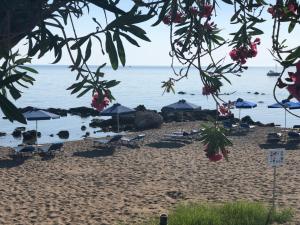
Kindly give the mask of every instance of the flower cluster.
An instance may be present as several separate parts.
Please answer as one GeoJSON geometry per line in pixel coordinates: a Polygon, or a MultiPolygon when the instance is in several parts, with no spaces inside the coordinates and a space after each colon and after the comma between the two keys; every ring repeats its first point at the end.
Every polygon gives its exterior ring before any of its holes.
{"type": "Polygon", "coordinates": [[[212,151],[211,153],[210,145],[208,143],[206,146],[205,144],[205,148],[204,151],[206,152],[206,156],[210,161],[215,162],[219,161],[224,158],[227,159],[228,159],[228,155],[230,152],[231,151],[224,149],[226,148],[222,148],[220,151],[216,152],[212,151]]]}
{"type": "Polygon", "coordinates": [[[231,113],[230,108],[228,104],[226,105],[227,104],[223,104],[222,106],[221,104],[218,108],[218,111],[221,116],[226,116],[231,115],[231,113]]]}
{"type": "Polygon", "coordinates": [[[207,96],[216,92],[217,90],[215,87],[205,84],[202,89],[202,95],[206,95],[207,96]]]}
{"type": "Polygon", "coordinates": [[[185,21],[185,16],[184,14],[180,12],[176,12],[175,18],[172,21],[172,17],[170,13],[168,15],[164,16],[163,21],[164,24],[169,25],[172,23],[181,23],[185,21]]]}
{"type": "MultiPolygon", "coordinates": [[[[194,16],[199,16],[205,18],[210,18],[211,15],[213,11],[213,6],[209,4],[205,4],[201,10],[200,10],[196,7],[190,7],[190,14],[194,16]]],[[[169,25],[172,23],[183,23],[186,19],[187,16],[181,12],[179,11],[178,11],[173,19],[171,13],[168,14],[164,16],[163,21],[164,24],[169,25]]]]}
{"type": "Polygon", "coordinates": [[[205,4],[202,9],[203,10],[200,10],[196,7],[190,7],[190,13],[194,16],[198,16],[206,18],[209,18],[211,15],[213,11],[213,6],[209,4],[205,4]]]}
{"type": "Polygon", "coordinates": [[[91,106],[99,111],[101,111],[106,107],[109,105],[110,101],[108,97],[107,98],[107,94],[106,93],[102,102],[98,102],[99,95],[100,94],[96,93],[93,96],[91,106]]]}
{"type": "Polygon", "coordinates": [[[232,60],[236,61],[241,64],[245,64],[247,62],[246,59],[249,58],[256,57],[257,55],[257,45],[261,44],[260,43],[260,39],[258,38],[256,38],[253,43],[252,41],[249,46],[244,46],[237,48],[232,49],[229,54],[232,60]]]}
{"type": "Polygon", "coordinates": [[[286,5],[287,6],[276,5],[269,7],[267,11],[271,14],[273,18],[277,17],[279,18],[283,18],[288,16],[288,14],[292,15],[296,15],[298,10],[298,14],[299,12],[298,7],[299,7],[296,2],[291,2],[286,5]]]}

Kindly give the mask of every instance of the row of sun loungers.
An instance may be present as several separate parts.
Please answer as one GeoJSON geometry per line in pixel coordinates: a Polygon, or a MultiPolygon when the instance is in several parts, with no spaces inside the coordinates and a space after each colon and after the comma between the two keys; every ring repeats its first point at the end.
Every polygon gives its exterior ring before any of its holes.
{"type": "Polygon", "coordinates": [[[33,145],[20,145],[14,148],[15,154],[16,155],[24,155],[37,153],[49,155],[53,155],[57,152],[59,152],[62,150],[63,144],[64,143],[50,143],[52,144],[37,145],[39,146],[33,145]]]}

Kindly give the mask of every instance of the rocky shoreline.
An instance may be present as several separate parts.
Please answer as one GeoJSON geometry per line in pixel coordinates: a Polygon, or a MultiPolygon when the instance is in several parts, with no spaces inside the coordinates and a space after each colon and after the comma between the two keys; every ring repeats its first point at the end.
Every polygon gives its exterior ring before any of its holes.
{"type": "MultiPolygon", "coordinates": [[[[139,131],[156,128],[160,128],[163,123],[197,121],[206,121],[210,118],[215,118],[217,113],[216,110],[200,109],[202,108],[190,111],[165,110],[163,107],[160,113],[155,110],[146,109],[142,104],[133,109],[136,109],[134,113],[123,115],[119,115],[119,131],[139,131]]],[[[82,118],[92,118],[89,124],[89,127],[94,128],[99,128],[103,132],[117,131],[117,119],[114,115],[111,119],[100,119],[95,117],[99,116],[99,112],[89,107],[75,107],[70,109],[52,108],[42,109],[50,112],[62,116],[60,117],[73,116],[78,116],[82,118]]],[[[28,130],[24,127],[16,127],[13,132],[9,134],[0,131],[0,136],[12,135],[15,138],[23,138],[23,143],[29,143],[34,142],[36,136],[40,137],[42,133],[38,132],[37,135],[35,130],[28,130]]],[[[241,122],[263,127],[271,127],[275,126],[274,123],[264,124],[258,121],[253,121],[250,116],[246,116],[241,119],[241,122]]],[[[70,131],[66,130],[62,130],[56,134],[61,139],[69,139],[70,131]]],[[[233,113],[232,115],[225,117],[218,117],[218,120],[229,120],[235,123],[239,122],[239,119],[235,118],[233,113]]],[[[30,106],[20,109],[22,113],[32,110],[34,108],[30,106]]],[[[80,130],[85,131],[87,126],[81,126],[80,130]]],[[[86,132],[83,136],[89,136],[90,132],[86,132]]],[[[54,133],[49,136],[54,136],[54,133]]]]}

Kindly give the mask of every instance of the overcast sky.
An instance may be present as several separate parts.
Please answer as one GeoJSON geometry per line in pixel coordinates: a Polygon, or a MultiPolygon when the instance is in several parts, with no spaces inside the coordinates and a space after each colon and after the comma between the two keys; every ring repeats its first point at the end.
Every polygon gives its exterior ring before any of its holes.
{"type": "MultiPolygon", "coordinates": [[[[147,35],[151,40],[152,42],[138,41],[141,47],[136,47],[129,44],[124,40],[124,45],[125,45],[127,65],[167,66],[171,64],[171,59],[169,56],[170,45],[169,44],[169,27],[163,24],[155,27],[150,26],[154,23],[154,20],[143,24],[138,25],[147,31],[147,35]]],[[[248,60],[247,65],[252,66],[274,66],[275,64],[268,50],[271,46],[271,38],[272,22],[271,15],[264,12],[263,17],[268,21],[259,27],[266,33],[260,37],[262,42],[262,43],[258,48],[258,54],[256,58],[250,59],[248,60]]],[[[92,6],[89,14],[76,21],[76,29],[80,36],[95,31],[96,24],[91,20],[93,16],[99,21],[103,21],[104,16],[102,10],[92,6]]],[[[230,38],[229,33],[234,32],[237,28],[230,24],[230,18],[233,11],[231,6],[223,4],[217,10],[217,17],[211,19],[216,23],[217,23],[219,28],[223,29],[222,33],[224,38],[230,38]]],[[[92,65],[99,65],[108,62],[107,57],[102,55],[98,44],[95,42],[92,49],[92,56],[89,62],[92,65]]],[[[291,45],[299,44],[297,40],[300,34],[300,29],[295,28],[295,32],[291,35],[288,35],[287,31],[287,27],[284,27],[284,38],[288,38],[288,43],[291,45]]],[[[40,59],[34,59],[33,64],[50,64],[53,60],[53,52],[40,59]]],[[[218,57],[226,56],[228,61],[230,61],[228,54],[230,47],[224,47],[217,52],[218,57]]],[[[70,62],[68,54],[64,54],[61,61],[57,64],[68,65],[70,62]]],[[[129,7],[129,1],[123,1],[123,7],[129,7]]],[[[24,47],[18,46],[22,49],[24,47]]],[[[69,28],[66,29],[70,31],[69,28]]]]}

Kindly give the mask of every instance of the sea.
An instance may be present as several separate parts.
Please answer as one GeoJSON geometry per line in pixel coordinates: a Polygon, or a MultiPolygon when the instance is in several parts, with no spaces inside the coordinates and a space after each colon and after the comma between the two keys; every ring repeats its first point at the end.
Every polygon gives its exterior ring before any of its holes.
{"type": "MultiPolygon", "coordinates": [[[[160,111],[163,106],[168,105],[183,99],[200,106],[204,109],[215,109],[216,105],[211,96],[202,96],[202,86],[199,75],[196,70],[191,70],[189,78],[185,78],[176,84],[175,89],[175,93],[164,93],[162,87],[162,81],[166,81],[170,77],[174,77],[174,73],[170,67],[145,66],[128,66],[122,67],[115,71],[108,67],[104,68],[105,75],[104,79],[110,80],[114,79],[122,82],[116,87],[112,88],[112,92],[116,100],[112,103],[120,103],[128,107],[134,108],[139,105],[144,105],[146,108],[160,111]],[[181,91],[187,94],[177,94],[181,91]]],[[[22,97],[14,102],[16,106],[21,107],[31,106],[39,108],[50,108],[50,107],[67,109],[73,107],[85,106],[89,107],[91,103],[91,92],[77,99],[76,95],[71,95],[70,91],[66,90],[72,83],[76,82],[76,73],[70,71],[68,66],[58,65],[37,65],[32,67],[39,71],[39,74],[33,75],[36,80],[34,85],[27,89],[21,88],[22,92],[22,97]]],[[[268,71],[275,68],[267,67],[250,67],[241,76],[231,75],[226,75],[232,84],[225,82],[221,92],[232,94],[220,96],[226,101],[230,100],[233,101],[238,98],[257,103],[257,107],[252,109],[245,109],[241,110],[241,117],[248,115],[254,120],[264,123],[273,123],[284,126],[285,121],[285,113],[284,109],[271,109],[266,106],[274,103],[273,90],[277,77],[269,77],[266,75],[268,71]],[[253,94],[256,92],[260,94],[253,94]]],[[[111,134],[100,132],[94,133],[97,129],[90,128],[88,125],[93,118],[81,118],[77,116],[70,116],[52,120],[38,121],[38,130],[42,134],[38,141],[40,143],[49,143],[61,141],[56,134],[61,130],[67,130],[71,133],[68,141],[82,139],[85,132],[90,132],[91,136],[95,136],[99,137],[111,134]],[[87,131],[81,131],[82,124],[87,127],[87,131]],[[49,136],[54,133],[53,137],[49,136]]],[[[23,140],[13,138],[11,134],[16,127],[25,126],[27,130],[34,129],[36,125],[34,121],[28,121],[27,125],[2,119],[3,115],[0,110],[0,132],[7,132],[6,136],[0,137],[0,146],[15,146],[21,143],[23,140]]],[[[292,127],[293,125],[300,124],[300,119],[287,113],[287,127],[292,127]]],[[[285,89],[276,89],[276,95],[279,100],[286,99],[290,93],[285,89]]],[[[239,112],[236,108],[231,111],[238,117],[239,112]]],[[[293,113],[300,115],[300,110],[293,110],[293,113]]],[[[99,118],[108,118],[99,116],[99,118]]]]}

